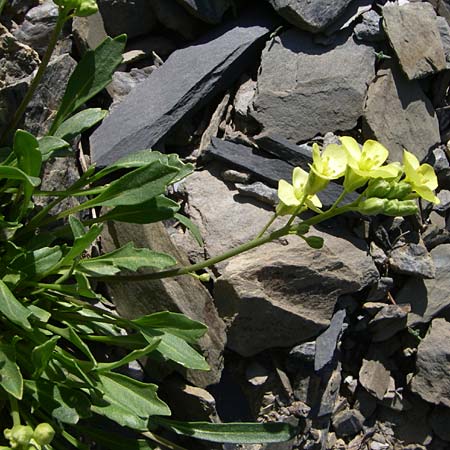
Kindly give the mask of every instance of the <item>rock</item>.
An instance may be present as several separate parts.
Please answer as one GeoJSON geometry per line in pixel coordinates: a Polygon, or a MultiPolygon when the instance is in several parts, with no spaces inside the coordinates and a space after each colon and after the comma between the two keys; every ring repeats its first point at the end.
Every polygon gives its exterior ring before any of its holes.
{"type": "MultiPolygon", "coordinates": [[[[191,382],[200,387],[216,383],[220,380],[223,363],[223,353],[225,342],[224,324],[218,316],[211,297],[208,292],[198,280],[188,276],[149,281],[110,284],[108,288],[112,298],[120,314],[129,318],[134,318],[142,315],[164,310],[182,313],[195,320],[205,323],[208,327],[208,332],[198,343],[211,368],[210,372],[194,371],[187,371],[187,379],[191,382]]],[[[103,233],[102,244],[105,251],[111,251],[131,241],[138,247],[145,247],[172,255],[180,264],[185,265],[189,263],[186,257],[178,248],[174,246],[162,224],[139,225],[120,223],[109,223],[108,230],[103,233]]]]}
{"type": "Polygon", "coordinates": [[[227,11],[231,4],[231,0],[178,0],[178,2],[194,15],[207,23],[216,24],[220,22],[222,18],[224,13],[227,11]]]}
{"type": "Polygon", "coordinates": [[[377,406],[377,400],[369,392],[364,389],[360,387],[356,392],[356,399],[354,404],[354,408],[360,411],[363,416],[367,419],[373,415],[376,410],[377,406]]]}
{"type": "Polygon", "coordinates": [[[450,207],[450,191],[448,190],[441,190],[437,195],[440,201],[440,204],[436,205],[433,206],[433,209],[439,213],[445,213],[450,207]]]}
{"type": "Polygon", "coordinates": [[[114,37],[124,33],[127,34],[128,39],[149,33],[153,29],[156,22],[155,14],[151,6],[151,2],[147,0],[98,0],[99,10],[102,16],[106,32],[110,36],[114,37]]]}
{"type": "Polygon", "coordinates": [[[432,150],[426,159],[426,162],[433,166],[436,173],[443,171],[450,168],[450,164],[445,151],[445,146],[441,146],[432,150]]]}
{"type": "Polygon", "coordinates": [[[178,33],[186,39],[191,40],[195,38],[198,35],[200,23],[190,14],[175,0],[152,0],[151,5],[159,22],[169,29],[178,33]]]}
{"type": "Polygon", "coordinates": [[[360,432],[363,426],[364,417],[359,411],[354,409],[351,409],[340,412],[335,417],[334,415],[332,423],[337,436],[343,437],[346,436],[352,436],[360,432]]]}
{"type": "MultiPolygon", "coordinates": [[[[394,280],[389,277],[381,277],[378,283],[372,287],[367,297],[367,301],[372,302],[381,301],[385,299],[389,291],[393,289],[394,285],[394,280]]],[[[375,264],[376,262],[375,258],[374,260],[375,264]]]]}
{"type": "Polygon", "coordinates": [[[383,399],[389,387],[390,379],[390,373],[381,362],[375,359],[364,359],[359,374],[359,382],[369,393],[379,400],[383,399]]]}
{"type": "Polygon", "coordinates": [[[385,305],[373,318],[369,323],[369,330],[372,334],[372,342],[378,342],[385,341],[393,336],[398,332],[406,328],[407,326],[407,316],[410,311],[410,305],[398,305],[394,304],[392,305],[385,305]]]}
{"type": "Polygon", "coordinates": [[[254,102],[254,117],[263,127],[267,133],[281,136],[295,142],[308,140],[319,134],[324,134],[331,130],[348,130],[353,128],[362,114],[367,87],[374,75],[375,54],[372,48],[362,44],[356,44],[352,38],[335,40],[332,45],[325,47],[313,42],[311,35],[295,30],[288,30],[269,42],[263,52],[260,72],[258,78],[258,90],[254,102]]]}
{"type": "Polygon", "coordinates": [[[207,103],[210,99],[233,83],[245,69],[246,65],[252,63],[255,46],[272,28],[273,22],[264,15],[250,17],[245,15],[215,33],[214,37],[210,36],[195,45],[174,52],[163,65],[129,95],[104,121],[91,137],[91,149],[93,161],[102,166],[109,164],[126,154],[146,148],[151,148],[170,132],[185,116],[207,103]]]}
{"type": "Polygon", "coordinates": [[[355,26],[354,31],[355,38],[360,41],[373,42],[379,42],[385,40],[386,36],[384,30],[382,26],[382,19],[380,15],[374,10],[370,10],[362,15],[363,20],[355,26]]]}
{"type": "Polygon", "coordinates": [[[247,75],[244,75],[241,80],[239,88],[235,95],[233,105],[235,113],[243,118],[247,118],[253,99],[255,95],[257,83],[253,80],[247,75]]]}
{"type": "Polygon", "coordinates": [[[259,201],[273,206],[278,203],[278,198],[277,191],[269,187],[261,182],[256,182],[248,185],[246,184],[236,184],[236,187],[241,195],[254,198],[259,201]]]}
{"type": "Polygon", "coordinates": [[[445,55],[436,20],[436,14],[429,3],[409,3],[404,5],[389,5],[383,8],[383,22],[386,33],[404,72],[410,80],[422,78],[445,69],[446,65],[445,55]]]}
{"type": "Polygon", "coordinates": [[[450,430],[449,426],[450,420],[450,409],[445,407],[441,407],[437,406],[433,410],[432,414],[430,416],[430,423],[433,430],[436,435],[441,439],[445,441],[450,442],[450,430]]]}
{"type": "MultiPolygon", "coordinates": [[[[262,180],[272,187],[278,187],[278,180],[283,179],[290,181],[292,177],[293,166],[285,162],[278,159],[268,158],[250,147],[219,139],[213,138],[207,154],[208,156],[234,165],[243,170],[252,174],[256,178],[262,180]]],[[[342,192],[342,187],[334,182],[330,182],[326,189],[317,194],[325,207],[331,206],[342,192]]],[[[355,194],[349,194],[344,201],[344,204],[355,199],[355,194]]]]}
{"type": "Polygon", "coordinates": [[[316,341],[311,341],[298,345],[291,349],[289,353],[286,365],[288,369],[292,372],[297,372],[301,366],[305,364],[305,363],[310,364],[314,363],[315,357],[316,345],[316,341]]]}
{"type": "Polygon", "coordinates": [[[5,5],[10,9],[12,14],[17,16],[21,16],[23,15],[32,8],[36,6],[39,2],[39,0],[10,0],[9,5],[5,5]]]}
{"type": "Polygon", "coordinates": [[[312,2],[305,0],[295,0],[291,1],[281,0],[269,0],[270,3],[279,14],[290,23],[299,28],[316,33],[325,29],[337,19],[345,10],[352,0],[317,0],[312,2]]]}
{"type": "Polygon", "coordinates": [[[269,378],[270,374],[268,370],[263,366],[257,362],[253,361],[247,366],[246,371],[246,377],[248,382],[254,386],[260,386],[266,383],[269,378]]]}
{"type": "Polygon", "coordinates": [[[450,26],[444,17],[438,16],[436,19],[438,28],[442,43],[444,51],[446,63],[446,68],[450,70],[450,26]]]}
{"type": "Polygon", "coordinates": [[[418,394],[424,400],[432,404],[450,407],[450,348],[448,344],[450,341],[450,323],[443,319],[434,319],[425,337],[420,343],[418,347],[416,366],[417,372],[412,379],[411,386],[412,391],[418,394]]]}
{"type": "Polygon", "coordinates": [[[114,107],[125,97],[141,82],[146,79],[150,76],[154,69],[155,68],[150,67],[146,67],[142,69],[133,68],[130,72],[117,71],[113,74],[112,81],[108,87],[108,91],[113,99],[114,107]]]}
{"type": "Polygon", "coordinates": [[[389,263],[390,269],[395,273],[414,276],[431,279],[435,277],[435,269],[434,264],[423,242],[417,244],[413,243],[406,243],[395,248],[390,252],[389,263]]]}
{"type": "Polygon", "coordinates": [[[315,353],[314,368],[316,372],[320,371],[331,362],[334,356],[336,349],[344,328],[344,321],[347,315],[346,310],[344,309],[339,309],[333,316],[331,320],[330,325],[327,330],[318,337],[316,341],[315,353]]]}
{"type": "Polygon", "coordinates": [[[250,174],[244,172],[240,172],[235,170],[229,169],[230,170],[226,170],[221,174],[221,178],[225,181],[236,183],[248,184],[251,178],[250,174]]]}
{"type": "Polygon", "coordinates": [[[433,249],[430,253],[435,266],[436,272],[435,278],[430,280],[424,280],[416,278],[410,278],[396,296],[397,303],[411,303],[411,312],[408,316],[408,326],[413,326],[422,323],[427,323],[437,316],[446,312],[450,312],[450,300],[448,294],[450,291],[450,281],[448,275],[450,264],[450,244],[442,244],[433,249]]]}
{"type": "Polygon", "coordinates": [[[410,81],[393,65],[391,68],[378,71],[376,80],[369,86],[364,113],[363,130],[365,138],[374,137],[389,149],[391,161],[402,161],[402,157],[404,148],[413,153],[421,160],[428,154],[429,149],[441,141],[439,129],[438,119],[430,101],[425,95],[417,81],[410,81]]]}
{"type": "Polygon", "coordinates": [[[101,14],[99,12],[87,17],[76,17],[73,19],[72,28],[76,43],[81,53],[83,53],[90,49],[94,49],[104,41],[108,36],[105,29],[103,19],[101,14]]]}
{"type": "Polygon", "coordinates": [[[269,348],[291,346],[316,336],[329,325],[337,299],[341,295],[357,291],[377,280],[378,274],[371,260],[361,248],[361,242],[352,241],[315,231],[311,233],[322,237],[326,240],[323,250],[314,250],[306,246],[296,237],[286,237],[287,246],[274,242],[236,257],[229,262],[216,282],[214,294],[221,316],[225,318],[228,328],[228,347],[243,356],[249,356],[269,348]]]}

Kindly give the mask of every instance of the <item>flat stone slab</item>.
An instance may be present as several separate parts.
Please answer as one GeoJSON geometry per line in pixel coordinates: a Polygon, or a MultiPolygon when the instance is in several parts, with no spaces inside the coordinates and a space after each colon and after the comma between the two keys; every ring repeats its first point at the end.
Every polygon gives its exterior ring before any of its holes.
{"type": "Polygon", "coordinates": [[[178,0],[178,2],[194,15],[204,21],[210,23],[215,24],[220,22],[223,15],[226,11],[231,5],[231,0],[178,0]]]}
{"type": "Polygon", "coordinates": [[[269,42],[263,52],[256,96],[253,103],[254,109],[253,116],[262,126],[267,133],[280,136],[295,142],[305,141],[319,134],[323,135],[330,131],[346,131],[355,127],[360,116],[362,115],[367,88],[374,76],[375,53],[374,49],[364,44],[356,44],[352,37],[345,39],[341,38],[332,45],[325,46],[314,43],[313,35],[292,29],[285,32],[269,42]]]}
{"type": "Polygon", "coordinates": [[[250,15],[244,15],[196,44],[174,52],[162,66],[153,72],[149,78],[141,83],[113,110],[91,137],[91,153],[93,161],[102,166],[112,163],[121,157],[142,149],[151,148],[169,133],[179,121],[206,103],[213,97],[233,83],[253,60],[252,55],[258,44],[270,31],[275,26],[269,15],[254,13],[250,15]]]}
{"type": "Polygon", "coordinates": [[[402,5],[390,5],[383,8],[383,18],[384,28],[391,44],[399,60],[402,69],[410,80],[422,78],[445,69],[446,65],[445,54],[436,19],[436,14],[432,6],[428,3],[409,3],[402,5]]]}

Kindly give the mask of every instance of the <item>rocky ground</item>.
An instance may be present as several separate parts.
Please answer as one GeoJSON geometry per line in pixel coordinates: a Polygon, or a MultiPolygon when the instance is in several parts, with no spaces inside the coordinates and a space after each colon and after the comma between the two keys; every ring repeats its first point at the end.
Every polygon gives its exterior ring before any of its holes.
{"type": "MultiPolygon", "coordinates": [[[[273,212],[278,179],[289,179],[294,166],[308,167],[312,142],[329,143],[345,132],[361,141],[374,137],[390,149],[392,160],[400,160],[403,147],[434,166],[440,182],[438,207],[422,202],[420,217],[369,219],[351,214],[328,223],[316,231],[326,239],[323,250],[312,250],[296,238],[270,244],[211,268],[213,280],[207,287],[188,277],[117,286],[109,291],[120,313],[130,316],[165,309],[182,312],[209,325],[209,332],[200,344],[213,370],[207,373],[164,374],[163,393],[180,405],[177,417],[184,419],[287,421],[299,425],[302,432],[288,444],[241,446],[245,450],[340,449],[450,449],[450,236],[450,167],[449,163],[450,109],[447,96],[450,79],[450,2],[443,0],[418,1],[326,0],[265,1],[199,0],[99,0],[100,14],[87,18],[77,18],[65,31],[39,92],[27,110],[24,127],[36,133],[44,133],[75,63],[74,59],[109,35],[129,34],[124,62],[105,94],[97,98],[97,105],[110,106],[110,115],[88,140],[80,141],[81,160],[57,161],[47,167],[46,190],[73,180],[89,158],[102,167],[127,153],[147,147],[176,153],[197,164],[198,171],[173,190],[173,196],[184,202],[184,212],[200,227],[205,243],[201,249],[177,222],[147,226],[122,224],[110,225],[101,242],[106,250],[133,239],[136,244],[171,253],[181,262],[197,261],[219,253],[254,237],[273,212]]],[[[19,101],[42,55],[57,13],[52,1],[11,0],[0,22],[0,130],[19,101]]],[[[333,182],[320,198],[329,206],[342,190],[333,182]]],[[[237,446],[224,446],[223,450],[237,450],[237,446]]]]}

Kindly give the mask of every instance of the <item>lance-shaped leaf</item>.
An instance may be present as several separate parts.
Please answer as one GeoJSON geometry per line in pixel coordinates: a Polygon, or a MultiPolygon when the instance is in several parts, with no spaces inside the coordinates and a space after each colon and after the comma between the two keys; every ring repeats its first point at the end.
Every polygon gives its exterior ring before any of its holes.
{"type": "Polygon", "coordinates": [[[32,377],[34,379],[38,379],[46,369],[55,349],[59,336],[55,336],[40,345],[35,347],[32,352],[32,359],[34,370],[32,377]]]}
{"type": "Polygon", "coordinates": [[[107,111],[97,108],[92,108],[81,111],[63,122],[54,133],[55,137],[70,141],[83,132],[87,130],[95,125],[106,117],[107,111]]]}
{"type": "Polygon", "coordinates": [[[2,179],[19,180],[29,184],[34,187],[38,186],[41,182],[40,178],[34,177],[28,175],[20,169],[15,167],[7,166],[0,166],[0,180],[2,179]]]}
{"type": "Polygon", "coordinates": [[[112,79],[112,75],[117,67],[122,61],[122,54],[125,48],[126,38],[125,34],[112,39],[108,37],[94,50],[87,51],[78,64],[70,78],[60,106],[49,133],[51,136],[58,129],[60,124],[90,99],[98,93],[110,83],[112,79]]]}
{"type": "Polygon", "coordinates": [[[177,220],[187,228],[200,246],[204,245],[202,237],[199,229],[197,225],[188,218],[187,217],[177,213],[174,216],[177,220]]]}
{"type": "Polygon", "coordinates": [[[22,399],[23,393],[23,378],[19,368],[16,362],[16,356],[14,346],[5,344],[0,346],[0,385],[4,390],[17,399],[22,399]]]}
{"type": "Polygon", "coordinates": [[[124,246],[114,251],[101,256],[89,259],[83,260],[78,263],[77,269],[90,274],[100,274],[100,275],[112,273],[114,268],[116,273],[123,269],[134,271],[146,267],[160,269],[164,269],[176,264],[175,259],[168,255],[160,253],[144,248],[134,248],[132,243],[129,243],[124,246]]]}
{"type": "Polygon", "coordinates": [[[8,319],[12,322],[18,325],[27,330],[31,331],[32,329],[31,325],[28,319],[33,313],[21,304],[14,296],[8,287],[4,282],[0,280],[0,312],[8,319]]]}
{"type": "Polygon", "coordinates": [[[152,416],[167,416],[171,414],[169,407],[157,396],[157,386],[153,384],[143,383],[117,373],[102,373],[98,374],[99,381],[98,387],[104,394],[102,401],[92,405],[92,411],[98,414],[105,416],[123,426],[127,426],[137,430],[146,430],[148,419],[152,416]]]}
{"type": "Polygon", "coordinates": [[[12,268],[30,277],[39,276],[45,274],[58,264],[64,254],[59,246],[55,246],[53,247],[46,247],[30,252],[21,255],[11,263],[11,268],[12,268]]]}
{"type": "Polygon", "coordinates": [[[71,150],[69,143],[62,139],[51,136],[44,136],[38,140],[39,142],[39,149],[41,153],[42,157],[42,161],[47,161],[50,157],[55,156],[65,156],[70,154],[71,150]]]}
{"type": "Polygon", "coordinates": [[[39,143],[33,135],[23,130],[17,130],[14,137],[13,150],[17,158],[17,164],[20,170],[33,177],[39,177],[42,163],[42,156],[39,147],[39,143]]]}
{"type": "Polygon", "coordinates": [[[212,442],[240,444],[256,444],[284,442],[294,437],[298,430],[290,425],[283,423],[223,423],[225,424],[202,422],[182,422],[158,417],[151,421],[179,434],[212,442]]]}
{"type": "Polygon", "coordinates": [[[137,169],[125,175],[105,188],[101,194],[89,201],[82,204],[86,208],[96,206],[112,206],[133,205],[145,202],[165,192],[166,188],[172,181],[178,170],[177,168],[163,164],[158,160],[146,166],[137,169]]]}

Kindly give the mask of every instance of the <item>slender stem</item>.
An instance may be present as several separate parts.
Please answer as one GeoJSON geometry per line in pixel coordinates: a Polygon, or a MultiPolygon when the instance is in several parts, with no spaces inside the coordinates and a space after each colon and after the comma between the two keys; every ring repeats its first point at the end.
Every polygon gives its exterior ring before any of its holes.
{"type": "Polygon", "coordinates": [[[308,195],[304,194],[300,201],[299,205],[297,208],[294,213],[288,221],[286,225],[286,227],[290,227],[290,226],[301,211],[304,206],[304,203],[308,195]]]}
{"type": "Polygon", "coordinates": [[[178,445],[168,440],[149,431],[148,431],[140,433],[143,435],[143,436],[161,445],[162,445],[170,450],[188,450],[184,447],[178,446],[178,445]]]}
{"type": "Polygon", "coordinates": [[[49,43],[38,70],[25,96],[20,104],[9,125],[0,137],[0,143],[5,142],[10,132],[16,129],[20,121],[44,74],[49,63],[50,59],[55,47],[60,33],[67,18],[67,16],[63,9],[60,8],[58,18],[54,29],[51,35],[49,43]]]}
{"type": "Polygon", "coordinates": [[[278,213],[274,213],[270,220],[267,223],[261,231],[256,237],[257,238],[261,238],[270,227],[276,219],[278,217],[278,213]]]}
{"type": "Polygon", "coordinates": [[[1,15],[5,6],[7,2],[7,0],[0,0],[0,15],[1,15]]]}
{"type": "Polygon", "coordinates": [[[9,395],[9,399],[11,410],[11,415],[13,422],[13,426],[20,425],[21,423],[20,415],[19,410],[17,399],[11,395],[9,395]]]}

